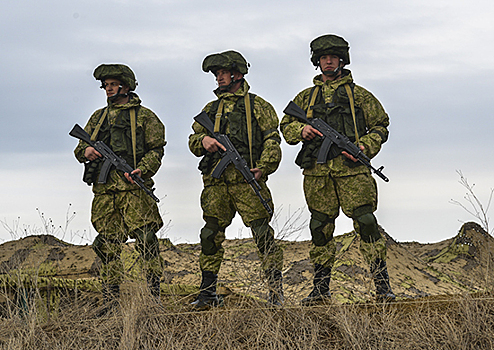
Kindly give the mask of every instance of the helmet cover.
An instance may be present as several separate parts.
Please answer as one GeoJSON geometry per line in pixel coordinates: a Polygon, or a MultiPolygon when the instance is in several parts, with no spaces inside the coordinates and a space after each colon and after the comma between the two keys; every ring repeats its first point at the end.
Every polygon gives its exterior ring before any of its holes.
{"type": "Polygon", "coordinates": [[[220,69],[225,69],[229,71],[237,71],[244,75],[248,74],[248,69],[250,65],[240,53],[232,50],[231,50],[220,53],[217,53],[209,55],[205,58],[202,64],[202,68],[205,73],[210,71],[214,73],[220,69]]]}
{"type": "Polygon", "coordinates": [[[117,79],[121,81],[125,85],[129,86],[131,92],[136,89],[137,83],[134,73],[128,66],[121,64],[102,64],[96,68],[93,74],[96,80],[100,80],[103,81],[109,78],[117,79]]]}
{"type": "Polygon", "coordinates": [[[341,37],[332,34],[328,34],[319,37],[315,39],[310,43],[311,53],[311,60],[314,66],[318,66],[320,57],[324,55],[332,54],[338,56],[342,60],[345,65],[350,64],[349,49],[348,42],[341,37]]]}

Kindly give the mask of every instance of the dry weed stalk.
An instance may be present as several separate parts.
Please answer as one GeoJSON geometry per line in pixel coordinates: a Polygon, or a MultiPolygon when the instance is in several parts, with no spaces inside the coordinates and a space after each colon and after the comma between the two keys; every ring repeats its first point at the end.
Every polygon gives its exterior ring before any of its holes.
{"type": "Polygon", "coordinates": [[[338,305],[306,308],[297,306],[280,309],[270,309],[251,299],[244,299],[234,306],[214,309],[206,312],[192,312],[179,305],[172,307],[165,302],[163,307],[158,306],[140,285],[134,285],[132,289],[122,297],[121,313],[100,319],[87,304],[74,309],[73,304],[67,303],[57,316],[49,319],[40,318],[33,309],[25,316],[0,319],[0,349],[51,349],[69,350],[80,349],[233,349],[237,350],[250,349],[316,350],[321,349],[388,349],[412,350],[423,349],[492,349],[494,345],[494,300],[491,295],[473,297],[466,295],[443,300],[431,299],[392,304],[338,305]]]}
{"type": "MultiPolygon", "coordinates": [[[[494,230],[491,231],[489,225],[489,218],[488,214],[494,193],[494,188],[491,188],[489,196],[486,205],[484,206],[481,200],[477,196],[474,191],[475,184],[470,184],[467,179],[459,169],[457,173],[460,177],[459,183],[467,190],[464,199],[467,203],[467,205],[451,198],[451,203],[459,206],[480,221],[480,224],[487,234],[492,236],[494,230]]],[[[490,279],[490,270],[491,262],[493,259],[493,255],[490,244],[490,240],[488,240],[487,252],[487,256],[485,257],[487,265],[485,275],[485,286],[487,290],[493,290],[490,279]]]]}
{"type": "Polygon", "coordinates": [[[490,208],[491,203],[494,192],[494,188],[490,190],[490,193],[488,199],[487,204],[484,206],[477,196],[474,191],[475,184],[470,184],[467,179],[459,169],[457,173],[460,177],[459,182],[467,191],[463,199],[467,202],[467,206],[459,201],[452,199],[450,201],[451,203],[459,206],[474,217],[479,220],[481,225],[486,232],[492,235],[489,226],[489,221],[488,212],[490,208]]]}

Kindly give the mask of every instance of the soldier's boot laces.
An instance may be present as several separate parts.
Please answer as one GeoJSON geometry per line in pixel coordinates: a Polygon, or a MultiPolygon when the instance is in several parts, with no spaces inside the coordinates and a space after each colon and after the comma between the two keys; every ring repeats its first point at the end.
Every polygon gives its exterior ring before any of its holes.
{"type": "Polygon", "coordinates": [[[314,287],[308,296],[301,301],[302,306],[308,306],[315,305],[323,303],[330,302],[331,298],[331,294],[329,288],[330,281],[331,277],[331,269],[315,263],[315,267],[314,282],[313,280],[314,287]]]}
{"type": "Polygon", "coordinates": [[[376,289],[376,300],[379,302],[390,302],[395,300],[396,298],[395,294],[392,292],[389,280],[389,276],[387,270],[386,262],[378,258],[372,263],[370,267],[376,289]]]}
{"type": "Polygon", "coordinates": [[[267,301],[268,305],[278,307],[282,307],[284,302],[284,298],[282,280],[283,282],[282,275],[282,271],[275,269],[265,271],[267,277],[268,285],[268,297],[267,301]]]}
{"type": "Polygon", "coordinates": [[[104,303],[101,309],[96,316],[100,317],[104,317],[109,316],[118,312],[120,307],[118,300],[120,296],[120,285],[112,285],[102,284],[103,303],[104,303]]]}
{"type": "Polygon", "coordinates": [[[210,271],[203,271],[199,294],[195,301],[190,304],[196,310],[203,310],[212,307],[218,306],[220,303],[216,292],[217,276],[218,275],[210,271]]]}

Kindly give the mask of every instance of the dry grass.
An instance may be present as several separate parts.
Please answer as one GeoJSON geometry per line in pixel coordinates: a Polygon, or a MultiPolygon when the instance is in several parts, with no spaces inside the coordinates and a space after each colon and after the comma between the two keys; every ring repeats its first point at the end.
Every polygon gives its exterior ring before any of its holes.
{"type": "Polygon", "coordinates": [[[199,312],[188,310],[188,298],[170,296],[163,298],[163,306],[159,306],[137,285],[122,296],[120,313],[101,318],[95,317],[98,310],[89,297],[85,302],[65,301],[59,311],[48,317],[43,317],[39,307],[33,307],[23,316],[16,312],[0,320],[0,349],[58,349],[62,350],[91,349],[305,349],[494,349],[494,298],[490,294],[455,296],[395,303],[386,305],[374,304],[331,305],[306,308],[291,306],[281,309],[266,308],[264,304],[251,299],[238,296],[230,296],[225,307],[199,312]]]}

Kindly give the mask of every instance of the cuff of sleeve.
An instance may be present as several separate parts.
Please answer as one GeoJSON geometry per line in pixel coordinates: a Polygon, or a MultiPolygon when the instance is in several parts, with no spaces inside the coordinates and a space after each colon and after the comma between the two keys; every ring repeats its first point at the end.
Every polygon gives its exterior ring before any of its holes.
{"type": "Polygon", "coordinates": [[[301,123],[300,122],[298,126],[297,124],[296,131],[297,129],[296,135],[298,136],[296,140],[294,141],[300,142],[304,141],[304,138],[302,136],[302,132],[305,127],[308,124],[301,123]]]}

